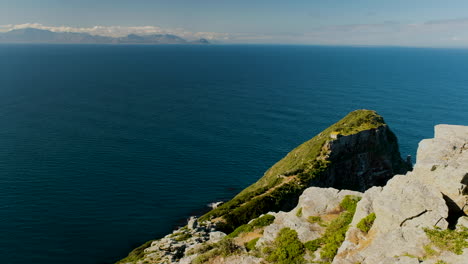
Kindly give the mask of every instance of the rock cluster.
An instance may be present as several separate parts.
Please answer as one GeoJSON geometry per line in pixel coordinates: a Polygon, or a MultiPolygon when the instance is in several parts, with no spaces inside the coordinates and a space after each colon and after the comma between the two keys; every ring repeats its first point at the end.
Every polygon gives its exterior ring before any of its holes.
{"type": "Polygon", "coordinates": [[[215,243],[221,240],[227,234],[217,231],[213,223],[209,222],[198,223],[197,218],[192,216],[188,221],[187,225],[172,232],[171,234],[167,235],[161,239],[153,241],[150,246],[144,250],[145,257],[135,263],[151,263],[166,264],[179,263],[179,260],[184,257],[187,251],[205,242],[215,243]]]}

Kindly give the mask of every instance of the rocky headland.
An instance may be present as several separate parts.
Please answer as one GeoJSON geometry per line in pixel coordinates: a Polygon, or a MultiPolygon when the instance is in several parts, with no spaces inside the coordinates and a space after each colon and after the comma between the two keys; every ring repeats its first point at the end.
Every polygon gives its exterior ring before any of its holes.
{"type": "Polygon", "coordinates": [[[191,217],[187,225],[158,240],[150,241],[131,252],[128,257],[118,262],[122,264],[165,263],[195,264],[202,263],[332,263],[341,264],[412,263],[441,264],[446,263],[457,264],[468,263],[468,126],[436,125],[434,138],[421,141],[418,148],[416,165],[411,169],[411,164],[401,158],[396,137],[378,114],[368,110],[357,110],[295,149],[268,170],[260,180],[247,188],[231,200],[218,206],[199,218],[191,217]]]}

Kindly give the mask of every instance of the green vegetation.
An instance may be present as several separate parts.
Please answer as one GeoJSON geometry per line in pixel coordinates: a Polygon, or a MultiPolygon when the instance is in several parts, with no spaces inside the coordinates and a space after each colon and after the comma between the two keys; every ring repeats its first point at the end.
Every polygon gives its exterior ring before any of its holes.
{"type": "Polygon", "coordinates": [[[371,228],[376,218],[376,217],[375,213],[372,213],[362,219],[360,221],[357,225],[357,229],[358,228],[363,232],[367,233],[371,228]]]}
{"type": "Polygon", "coordinates": [[[328,226],[325,224],[320,216],[309,216],[307,220],[308,220],[308,222],[312,223],[316,223],[321,226],[324,227],[328,226]]]}
{"type": "Polygon", "coordinates": [[[234,238],[238,236],[239,234],[253,231],[256,228],[263,227],[269,225],[274,222],[275,217],[272,215],[267,214],[254,220],[249,224],[245,224],[240,226],[233,231],[233,232],[226,236],[226,238],[234,238]]]}
{"type": "Polygon", "coordinates": [[[282,228],[279,233],[277,237],[274,242],[274,248],[270,249],[271,253],[267,258],[267,260],[278,264],[299,264],[304,262],[305,247],[298,238],[297,232],[289,228],[282,228]]]}
{"type": "Polygon", "coordinates": [[[319,216],[309,216],[308,219],[309,222],[312,223],[319,223],[323,222],[322,218],[319,216]]]}
{"type": "Polygon", "coordinates": [[[181,233],[177,234],[174,238],[175,240],[181,242],[179,241],[184,241],[192,237],[193,236],[189,233],[181,233]]]}
{"type": "Polygon", "coordinates": [[[425,228],[424,230],[426,234],[431,241],[432,242],[429,246],[433,245],[442,250],[446,251],[450,251],[454,253],[459,255],[463,253],[463,249],[468,247],[468,228],[462,226],[461,230],[449,230],[451,229],[442,230],[438,228],[433,229],[425,228]]]}
{"type": "Polygon", "coordinates": [[[434,264],[449,264],[447,262],[440,260],[439,260],[434,264]]]}
{"type": "Polygon", "coordinates": [[[205,263],[209,260],[217,256],[221,256],[226,257],[234,254],[238,252],[240,252],[240,248],[234,243],[232,239],[223,239],[223,240],[206,248],[208,250],[204,252],[195,258],[192,262],[194,264],[200,264],[205,263]]]}
{"type": "Polygon", "coordinates": [[[254,220],[250,223],[251,226],[256,227],[263,227],[271,224],[275,220],[275,216],[268,214],[265,215],[254,220]]]}
{"type": "MultiPolygon", "coordinates": [[[[340,202],[340,207],[343,211],[339,216],[328,224],[326,230],[321,238],[306,242],[304,245],[309,251],[314,252],[319,248],[321,248],[321,253],[320,251],[321,258],[329,262],[331,262],[335,256],[339,248],[343,242],[345,238],[346,231],[347,231],[354,215],[358,201],[361,199],[359,197],[348,195],[340,202]]],[[[316,222],[321,223],[322,219],[317,216],[312,216],[307,219],[311,222],[316,222]]]]}
{"type": "Polygon", "coordinates": [[[311,252],[315,252],[317,249],[321,247],[322,241],[320,238],[317,239],[309,241],[304,244],[305,248],[311,252]]]}
{"type": "Polygon", "coordinates": [[[423,247],[425,251],[427,256],[433,256],[438,254],[438,252],[434,250],[430,244],[426,245],[423,247]]]}
{"type": "Polygon", "coordinates": [[[222,221],[218,225],[220,229],[229,232],[266,212],[280,210],[285,204],[298,199],[298,197],[309,185],[310,181],[326,172],[331,163],[323,157],[322,148],[327,141],[332,139],[330,137],[331,132],[338,133],[343,136],[354,134],[362,131],[379,127],[385,125],[383,118],[374,111],[368,110],[356,110],[351,113],[310,140],[302,144],[293,150],[268,170],[260,180],[245,189],[232,199],[201,217],[201,221],[222,217],[222,221]]]}
{"type": "Polygon", "coordinates": [[[260,238],[257,238],[253,239],[250,241],[246,243],[245,244],[246,249],[249,251],[251,251],[255,249],[256,244],[259,239],[260,238]]]}
{"type": "Polygon", "coordinates": [[[298,209],[296,213],[297,218],[298,217],[302,217],[302,207],[298,209]]]}
{"type": "Polygon", "coordinates": [[[332,261],[338,250],[345,238],[346,231],[347,231],[354,215],[356,209],[357,203],[360,199],[359,197],[347,195],[340,204],[341,208],[346,210],[340,214],[338,218],[334,219],[327,227],[324,234],[321,239],[323,244],[321,252],[321,258],[332,261]]]}
{"type": "Polygon", "coordinates": [[[155,240],[151,240],[146,242],[129,253],[127,257],[115,263],[117,264],[121,264],[130,262],[131,263],[143,258],[144,256],[144,249],[145,249],[151,245],[151,243],[155,240]]]}

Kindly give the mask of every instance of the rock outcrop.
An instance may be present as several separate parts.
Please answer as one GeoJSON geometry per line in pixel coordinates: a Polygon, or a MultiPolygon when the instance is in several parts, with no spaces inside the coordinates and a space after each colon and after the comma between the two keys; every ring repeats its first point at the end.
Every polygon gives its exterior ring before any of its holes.
{"type": "Polygon", "coordinates": [[[467,263],[468,251],[464,250],[461,256],[433,247],[426,230],[436,228],[441,230],[454,229],[463,232],[462,227],[467,223],[466,215],[468,206],[467,185],[466,179],[468,174],[468,127],[444,125],[437,125],[435,129],[435,138],[423,140],[419,145],[416,164],[414,170],[404,175],[398,175],[391,179],[384,188],[372,188],[366,192],[357,207],[356,213],[346,236],[346,240],[341,247],[333,263],[426,263],[434,263],[438,260],[450,263],[467,263]],[[376,215],[375,221],[368,232],[363,232],[356,226],[360,220],[371,213],[376,215]],[[407,258],[403,256],[413,256],[411,262],[407,258]]]}
{"type": "Polygon", "coordinates": [[[385,125],[373,129],[365,130],[355,134],[339,137],[334,140],[327,141],[322,150],[331,164],[325,172],[311,182],[311,186],[319,186],[360,191],[364,191],[373,186],[383,186],[391,178],[396,174],[404,173],[411,168],[411,164],[407,164],[401,158],[396,137],[393,132],[385,125]]]}

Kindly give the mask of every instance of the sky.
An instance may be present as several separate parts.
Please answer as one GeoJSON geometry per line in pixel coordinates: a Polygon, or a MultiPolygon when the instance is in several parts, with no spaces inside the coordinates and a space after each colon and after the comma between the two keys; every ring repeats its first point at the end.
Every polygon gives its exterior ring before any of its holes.
{"type": "Polygon", "coordinates": [[[6,31],[18,28],[31,27],[46,29],[54,31],[70,31],[113,36],[121,36],[132,33],[143,34],[169,33],[192,39],[203,37],[225,43],[313,44],[326,45],[386,45],[409,46],[468,46],[468,1],[462,0],[268,0],[86,0],[0,0],[0,31],[6,31]]]}

